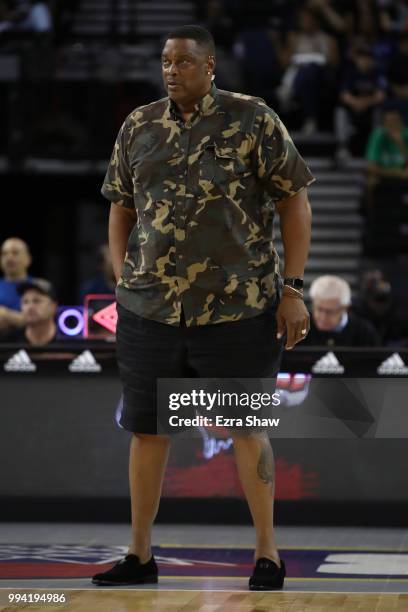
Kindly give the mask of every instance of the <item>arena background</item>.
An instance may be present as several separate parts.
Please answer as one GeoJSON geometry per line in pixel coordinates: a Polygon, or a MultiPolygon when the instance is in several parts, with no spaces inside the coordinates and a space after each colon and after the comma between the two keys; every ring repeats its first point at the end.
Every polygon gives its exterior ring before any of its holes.
{"type": "MultiPolygon", "coordinates": [[[[28,243],[34,259],[29,273],[53,281],[61,308],[74,307],[85,317],[79,288],[98,271],[97,247],[106,242],[109,205],[99,192],[117,131],[127,114],[135,107],[161,97],[160,54],[162,36],[175,25],[194,22],[210,27],[217,41],[217,87],[261,96],[279,113],[318,180],[309,188],[313,217],[313,241],[305,278],[307,287],[320,274],[334,273],[349,281],[354,296],[358,296],[363,272],[379,268],[390,283],[401,311],[406,310],[408,287],[407,238],[408,218],[406,181],[398,181],[374,194],[378,201],[372,217],[365,210],[366,182],[365,150],[370,131],[359,133],[348,144],[349,158],[343,158],[335,122],[345,72],[356,50],[367,47],[383,79],[384,101],[376,106],[370,130],[380,123],[380,111],[387,103],[396,103],[406,117],[407,100],[392,69],[398,58],[399,40],[404,38],[398,2],[372,2],[369,16],[360,14],[356,3],[335,4],[347,27],[337,29],[317,7],[319,26],[337,46],[337,58],[312,84],[319,88],[314,122],[304,115],[305,100],[298,97],[285,105],[277,93],[287,68],[281,62],[281,53],[289,50],[289,32],[300,30],[302,2],[97,2],[81,0],[49,4],[50,24],[20,28],[10,20],[17,3],[3,2],[0,39],[0,165],[2,208],[0,239],[18,235],[28,243]]],[[[1,350],[1,515],[2,519],[81,520],[91,512],[93,520],[128,520],[127,450],[128,434],[118,428],[115,417],[120,394],[113,356],[107,356],[101,372],[94,375],[69,372],[69,361],[92,345],[84,337],[64,360],[64,335],[61,331],[61,344],[43,355],[37,372],[6,372],[5,365],[18,349],[5,344],[1,350]],[[64,363],[64,370],[54,371],[55,362],[64,363]],[[102,498],[105,510],[93,512],[102,498]]],[[[335,440],[290,439],[274,441],[277,463],[277,522],[356,522],[376,524],[406,524],[408,496],[405,439],[341,439],[335,440]]],[[[204,439],[175,442],[166,476],[160,520],[223,520],[234,506],[236,521],[249,521],[232,460],[232,450],[228,443],[205,456],[204,439]]],[[[406,364],[407,337],[402,334],[375,354],[371,376],[378,376],[376,368],[397,352],[406,364]]],[[[311,352],[307,368],[302,361],[291,363],[289,373],[307,372],[326,351],[311,352]]],[[[109,353],[113,343],[109,333],[98,350],[109,353]]],[[[350,376],[362,375],[355,361],[348,370],[350,376]]],[[[29,358],[36,363],[37,353],[26,348],[29,358]]]]}

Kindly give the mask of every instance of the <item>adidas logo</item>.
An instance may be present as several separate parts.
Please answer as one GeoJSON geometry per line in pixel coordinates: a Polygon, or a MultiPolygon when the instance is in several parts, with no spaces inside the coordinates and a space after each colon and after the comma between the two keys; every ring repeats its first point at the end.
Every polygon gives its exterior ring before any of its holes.
{"type": "Polygon", "coordinates": [[[71,372],[82,373],[86,373],[101,372],[101,365],[96,361],[94,356],[89,350],[85,350],[69,364],[69,369],[71,372]]]}
{"type": "Polygon", "coordinates": [[[36,371],[37,367],[31,360],[27,352],[22,349],[10,358],[4,365],[4,370],[7,372],[32,372],[36,371]]]}
{"type": "Polygon", "coordinates": [[[341,365],[338,360],[334,353],[330,351],[316,362],[312,368],[312,372],[316,374],[344,374],[344,366],[341,365]]]}
{"type": "Polygon", "coordinates": [[[394,353],[384,361],[382,363],[377,369],[377,373],[381,375],[408,375],[408,368],[405,364],[401,357],[398,353],[394,353]]]}

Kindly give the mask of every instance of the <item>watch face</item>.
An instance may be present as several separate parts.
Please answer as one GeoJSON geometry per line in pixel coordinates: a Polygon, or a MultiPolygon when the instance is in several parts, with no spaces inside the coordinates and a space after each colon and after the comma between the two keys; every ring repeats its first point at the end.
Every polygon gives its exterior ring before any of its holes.
{"type": "Polygon", "coordinates": [[[303,289],[304,284],[302,279],[298,278],[289,278],[284,280],[284,283],[289,285],[299,290],[303,289]]]}

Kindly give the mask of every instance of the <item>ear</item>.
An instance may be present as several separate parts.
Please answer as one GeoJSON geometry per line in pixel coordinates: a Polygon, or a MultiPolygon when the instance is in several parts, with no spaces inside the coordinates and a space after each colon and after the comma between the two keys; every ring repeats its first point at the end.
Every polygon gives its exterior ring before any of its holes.
{"type": "Polygon", "coordinates": [[[214,55],[213,57],[212,55],[208,56],[207,64],[208,70],[212,73],[214,72],[216,64],[214,55]]]}

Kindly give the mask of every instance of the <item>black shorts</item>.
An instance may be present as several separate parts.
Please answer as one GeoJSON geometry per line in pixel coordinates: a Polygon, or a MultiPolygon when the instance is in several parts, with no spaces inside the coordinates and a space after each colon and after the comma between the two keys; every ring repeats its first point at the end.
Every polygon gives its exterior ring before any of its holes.
{"type": "Polygon", "coordinates": [[[264,378],[277,376],[279,370],[284,342],[284,338],[277,340],[276,336],[277,328],[275,315],[276,306],[255,317],[237,321],[190,327],[186,327],[183,312],[180,328],[140,317],[117,303],[118,318],[116,336],[117,357],[120,377],[123,385],[123,408],[119,422],[122,427],[133,432],[157,434],[156,378],[264,378]]]}

